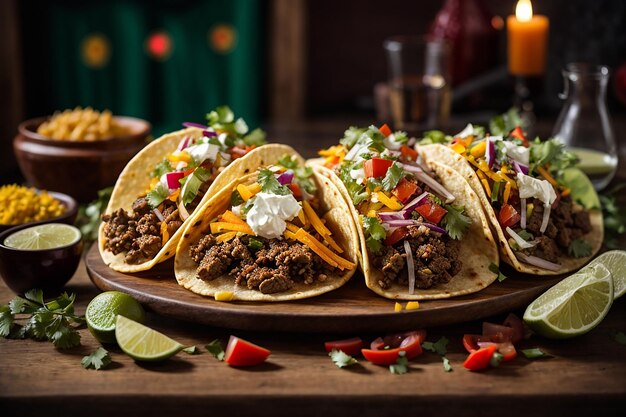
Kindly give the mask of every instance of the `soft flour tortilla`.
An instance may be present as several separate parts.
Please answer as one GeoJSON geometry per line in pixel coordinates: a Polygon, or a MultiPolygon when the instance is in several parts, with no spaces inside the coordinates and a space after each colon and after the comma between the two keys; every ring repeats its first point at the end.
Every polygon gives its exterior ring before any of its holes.
{"type": "Polygon", "coordinates": [[[562,274],[576,270],[584,265],[600,250],[604,236],[603,220],[601,211],[596,209],[590,210],[590,219],[593,230],[583,237],[592,245],[592,256],[581,258],[566,257],[560,260],[561,269],[552,271],[521,262],[516,258],[498,221],[494,210],[475,171],[463,157],[448,147],[439,144],[419,146],[418,151],[427,162],[436,161],[452,167],[463,177],[478,196],[493,230],[499,242],[500,253],[504,261],[520,272],[537,275],[555,275],[562,274]]]}
{"type": "MultiPolygon", "coordinates": [[[[462,268],[447,284],[439,284],[427,289],[415,289],[414,294],[408,294],[408,286],[393,283],[391,288],[384,290],[377,283],[382,276],[382,272],[372,267],[367,250],[365,235],[361,227],[357,227],[360,243],[360,263],[368,288],[380,295],[387,298],[402,300],[416,300],[439,299],[477,292],[483,289],[493,282],[497,276],[488,269],[491,264],[498,265],[498,251],[487,221],[481,208],[477,196],[457,172],[442,164],[433,163],[428,166],[438,175],[441,184],[456,197],[453,204],[464,206],[467,216],[471,218],[472,224],[460,242],[459,249],[462,262],[462,268]]],[[[352,203],[348,192],[339,177],[335,175],[333,171],[323,167],[316,168],[330,179],[341,191],[350,207],[355,224],[360,225],[359,213],[352,203]]],[[[307,162],[313,166],[317,166],[317,160],[307,162]]]]}
{"type": "MultiPolygon", "coordinates": [[[[146,193],[151,173],[155,166],[176,149],[182,138],[189,136],[196,138],[202,137],[202,129],[196,128],[188,128],[175,132],[169,133],[150,143],[129,162],[118,178],[105,213],[110,214],[120,208],[132,212],[132,205],[135,200],[146,193]]],[[[269,144],[258,147],[241,158],[236,159],[225,168],[212,183],[200,202],[198,207],[210,199],[213,195],[239,176],[253,172],[259,166],[276,163],[284,154],[298,154],[288,145],[269,144]]],[[[101,256],[105,264],[116,271],[128,273],[137,272],[151,269],[155,265],[173,256],[185,224],[174,233],[153,259],[139,264],[130,264],[124,261],[126,251],[116,255],[105,249],[104,221],[100,226],[98,243],[101,256]]],[[[298,155],[299,161],[305,161],[298,155]]]]}
{"type": "Polygon", "coordinates": [[[233,300],[258,301],[284,301],[300,299],[316,296],[338,288],[347,282],[355,272],[358,255],[358,235],[350,214],[349,208],[338,190],[329,179],[321,175],[314,170],[313,178],[317,189],[317,196],[320,200],[320,209],[317,214],[326,220],[326,226],[331,230],[333,238],[344,251],[341,256],[355,264],[354,269],[343,271],[343,275],[329,275],[326,281],[309,285],[297,281],[292,289],[276,294],[264,294],[257,290],[251,290],[244,286],[236,285],[232,276],[224,275],[210,281],[204,281],[198,278],[196,271],[198,266],[191,258],[189,252],[190,247],[199,241],[204,231],[208,230],[211,221],[231,207],[230,196],[238,184],[250,184],[256,181],[257,175],[253,174],[236,180],[225,187],[192,216],[186,226],[176,251],[175,266],[175,276],[180,285],[193,292],[206,296],[213,296],[218,292],[233,292],[233,300]]]}

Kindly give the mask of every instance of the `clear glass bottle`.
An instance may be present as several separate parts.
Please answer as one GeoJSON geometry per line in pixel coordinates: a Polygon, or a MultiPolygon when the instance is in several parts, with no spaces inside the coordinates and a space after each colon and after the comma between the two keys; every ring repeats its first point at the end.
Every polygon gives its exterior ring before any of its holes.
{"type": "Polygon", "coordinates": [[[604,66],[598,66],[582,63],[573,63],[567,65],[563,71],[564,83],[564,92],[560,97],[566,100],[553,131],[553,136],[559,139],[580,158],[580,167],[590,178],[596,190],[600,190],[607,186],[613,177],[618,165],[618,155],[616,142],[606,105],[606,91],[609,78],[609,69],[604,66]]]}

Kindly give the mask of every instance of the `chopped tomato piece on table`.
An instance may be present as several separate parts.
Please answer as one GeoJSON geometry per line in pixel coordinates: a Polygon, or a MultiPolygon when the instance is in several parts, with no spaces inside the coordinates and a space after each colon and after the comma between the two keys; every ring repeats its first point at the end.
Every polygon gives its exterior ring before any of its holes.
{"type": "Polygon", "coordinates": [[[377,338],[371,344],[369,349],[362,349],[361,352],[366,359],[370,362],[377,365],[388,365],[395,364],[399,356],[400,352],[404,351],[407,359],[412,359],[418,356],[422,353],[422,349],[421,345],[426,336],[426,330],[419,330],[405,333],[389,335],[384,338],[377,338]]]}
{"type": "Polygon", "coordinates": [[[448,211],[442,207],[438,204],[429,200],[417,207],[416,210],[424,219],[437,225],[448,211]]]}
{"type": "Polygon", "coordinates": [[[394,161],[386,159],[380,158],[372,158],[365,161],[364,164],[364,172],[365,176],[369,178],[374,177],[372,178],[384,177],[394,161]]]}
{"type": "Polygon", "coordinates": [[[225,351],[224,361],[230,365],[235,366],[252,366],[257,365],[265,361],[271,352],[269,350],[242,339],[231,335],[225,351]]]}
{"type": "Polygon", "coordinates": [[[508,204],[504,204],[500,210],[498,220],[504,230],[507,227],[512,227],[518,223],[521,219],[521,216],[513,206],[508,204]]]}
{"type": "Polygon", "coordinates": [[[325,350],[330,353],[333,349],[340,350],[349,355],[353,356],[359,354],[362,348],[363,344],[362,339],[356,336],[355,338],[325,342],[325,350]]]}
{"type": "Polygon", "coordinates": [[[396,187],[392,190],[392,194],[394,195],[403,203],[407,202],[416,191],[418,189],[418,185],[415,183],[406,179],[407,178],[402,178],[398,183],[396,187]]]}

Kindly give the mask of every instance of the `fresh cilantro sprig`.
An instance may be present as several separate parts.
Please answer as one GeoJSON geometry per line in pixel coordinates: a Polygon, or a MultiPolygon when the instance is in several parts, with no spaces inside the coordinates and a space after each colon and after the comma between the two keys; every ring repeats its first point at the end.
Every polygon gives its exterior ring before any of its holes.
{"type": "Polygon", "coordinates": [[[313,172],[312,167],[300,166],[295,156],[285,155],[278,161],[278,165],[291,170],[294,172],[295,179],[298,185],[302,188],[308,193],[315,193],[316,189],[315,185],[311,178],[313,172]]]}
{"type": "Polygon", "coordinates": [[[216,130],[227,133],[228,137],[232,142],[229,146],[237,144],[243,144],[249,146],[253,145],[258,146],[262,145],[266,143],[266,134],[262,129],[258,128],[250,132],[247,124],[243,118],[235,118],[233,111],[227,106],[219,106],[205,116],[209,126],[216,130]]]}
{"type": "Polygon", "coordinates": [[[362,162],[351,163],[345,162],[347,163],[342,164],[339,175],[341,180],[346,188],[354,205],[356,206],[365,200],[368,196],[365,186],[359,183],[350,176],[350,171],[354,169],[358,169],[362,164],[362,162]]]}
{"type": "Polygon", "coordinates": [[[98,370],[106,368],[112,361],[108,351],[101,347],[99,347],[96,351],[89,355],[84,357],[81,361],[82,366],[86,369],[93,369],[98,370]]]}
{"type": "Polygon", "coordinates": [[[168,187],[162,183],[160,181],[146,196],[148,203],[151,208],[156,208],[168,197],[170,193],[168,187]]]}
{"type": "Polygon", "coordinates": [[[455,205],[445,205],[444,207],[447,211],[442,220],[442,224],[445,228],[451,238],[456,240],[460,240],[471,225],[471,219],[464,214],[464,207],[455,205]]]}
{"type": "Polygon", "coordinates": [[[393,163],[387,171],[385,176],[382,181],[382,185],[384,190],[388,192],[392,191],[406,174],[406,173],[397,163],[393,163]]]}
{"type": "Polygon", "coordinates": [[[366,217],[362,217],[363,221],[363,227],[366,234],[366,241],[367,247],[369,251],[375,254],[379,253],[382,247],[381,241],[386,238],[386,231],[378,218],[374,217],[366,217]]]}
{"type": "Polygon", "coordinates": [[[340,143],[346,147],[347,149],[351,149],[357,142],[366,129],[353,126],[350,126],[344,133],[344,138],[340,139],[340,143]]]}
{"type": "Polygon", "coordinates": [[[205,347],[209,353],[217,359],[217,360],[222,361],[224,360],[225,353],[221,343],[219,339],[216,339],[211,342],[205,346],[205,347]]]}
{"type": "Polygon", "coordinates": [[[257,179],[261,187],[262,192],[280,195],[287,195],[292,193],[287,187],[280,184],[272,171],[266,168],[259,169],[258,179],[257,179]]]}
{"type": "Polygon", "coordinates": [[[530,163],[530,171],[535,171],[539,167],[545,166],[546,164],[550,164],[550,170],[558,180],[564,170],[577,164],[579,160],[575,154],[565,149],[565,145],[554,138],[542,141],[537,138],[531,143],[529,159],[530,163]]]}
{"type": "Polygon", "coordinates": [[[396,364],[389,365],[389,371],[393,374],[402,375],[400,374],[405,374],[409,371],[408,365],[409,363],[406,357],[406,351],[400,351],[397,359],[396,364]]]}
{"type": "Polygon", "coordinates": [[[154,167],[156,168],[152,171],[151,176],[154,177],[160,177],[165,174],[173,171],[170,161],[166,158],[165,158],[154,167]]]}
{"type": "Polygon", "coordinates": [[[586,240],[582,238],[574,239],[570,244],[568,248],[568,254],[576,258],[586,257],[592,255],[592,248],[590,243],[586,240]]]}
{"type": "Polygon", "coordinates": [[[328,354],[333,362],[337,367],[342,368],[348,367],[358,363],[356,359],[340,350],[332,349],[328,354]]]}
{"type": "Polygon", "coordinates": [[[507,278],[499,269],[498,265],[491,263],[488,268],[489,270],[490,271],[497,275],[497,278],[498,282],[502,282],[503,281],[507,278]]]}
{"type": "MultiPolygon", "coordinates": [[[[206,169],[202,167],[197,167],[192,174],[186,177],[186,181],[182,189],[182,200],[184,205],[190,204],[196,197],[203,183],[209,180],[211,173],[206,169]]],[[[169,196],[169,189],[168,194],[169,196]]]]}
{"type": "Polygon", "coordinates": [[[65,292],[55,299],[48,301],[44,301],[42,289],[32,289],[25,293],[25,298],[18,296],[5,305],[0,306],[0,336],[20,339],[29,338],[37,340],[47,340],[53,343],[59,349],[71,348],[80,344],[80,335],[76,329],[85,321],[84,316],[74,315],[74,308],[75,294],[69,295],[65,292]]]}
{"type": "Polygon", "coordinates": [[[443,368],[445,372],[451,372],[452,370],[449,359],[445,356],[447,353],[447,346],[450,340],[444,336],[435,342],[424,341],[422,344],[422,348],[437,354],[441,356],[443,363],[443,368]]]}
{"type": "Polygon", "coordinates": [[[83,239],[88,242],[97,240],[99,227],[101,222],[101,216],[104,212],[110,199],[112,193],[113,187],[108,187],[98,191],[98,198],[87,205],[80,205],[75,225],[80,229],[83,239]]]}

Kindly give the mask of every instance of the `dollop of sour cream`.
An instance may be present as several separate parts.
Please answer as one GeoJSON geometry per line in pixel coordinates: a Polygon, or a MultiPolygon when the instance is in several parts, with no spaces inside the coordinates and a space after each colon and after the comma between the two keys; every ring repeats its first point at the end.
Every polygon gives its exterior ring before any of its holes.
{"type": "Polygon", "coordinates": [[[251,208],[247,214],[246,222],[252,229],[256,235],[266,238],[278,238],[282,236],[286,228],[286,221],[291,220],[298,214],[301,208],[297,201],[292,194],[282,195],[261,192],[257,194],[254,202],[251,208]]]}
{"type": "Polygon", "coordinates": [[[199,144],[188,147],[185,151],[190,154],[194,161],[200,163],[208,159],[208,160],[215,161],[219,148],[217,145],[206,143],[199,143],[199,144]]]}

